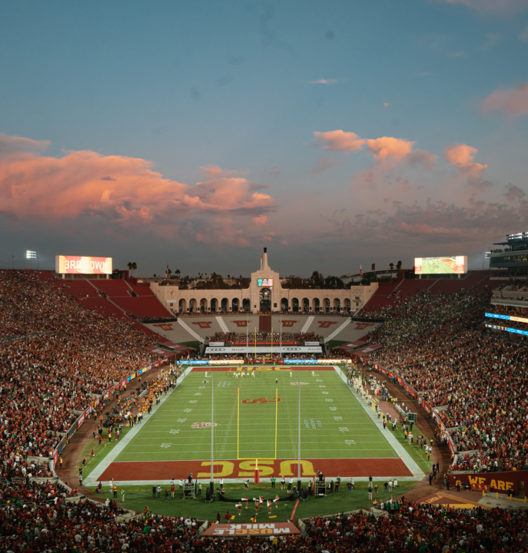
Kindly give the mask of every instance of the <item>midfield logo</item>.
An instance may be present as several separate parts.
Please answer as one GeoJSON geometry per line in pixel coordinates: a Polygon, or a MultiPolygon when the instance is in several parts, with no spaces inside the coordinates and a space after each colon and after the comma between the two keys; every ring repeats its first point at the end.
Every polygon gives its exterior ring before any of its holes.
{"type": "Polygon", "coordinates": [[[246,399],[242,400],[243,405],[244,404],[260,404],[269,403],[280,402],[280,398],[274,398],[270,399],[262,398],[258,398],[256,399],[246,399]]]}

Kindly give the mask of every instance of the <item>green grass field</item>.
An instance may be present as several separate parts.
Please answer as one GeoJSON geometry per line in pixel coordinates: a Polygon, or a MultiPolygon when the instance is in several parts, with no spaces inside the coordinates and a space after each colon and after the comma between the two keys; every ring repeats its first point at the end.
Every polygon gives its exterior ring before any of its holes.
{"type": "Polygon", "coordinates": [[[296,459],[298,455],[299,389],[300,395],[301,457],[306,458],[330,459],[396,457],[396,453],[347,387],[334,371],[258,370],[255,376],[236,377],[223,371],[207,372],[191,372],[182,383],[165,401],[134,438],[114,460],[118,461],[162,461],[211,459],[211,428],[201,423],[210,423],[212,398],[214,392],[214,459],[296,459]],[[274,401],[277,393],[279,401],[274,401]]]}
{"type": "MultiPolygon", "coordinates": [[[[91,448],[95,448],[95,455],[88,458],[86,473],[93,473],[97,479],[99,463],[110,460],[123,464],[151,462],[196,461],[205,479],[210,469],[203,467],[203,462],[211,459],[211,406],[214,392],[214,457],[236,467],[230,475],[226,474],[228,495],[263,494],[266,498],[271,492],[269,480],[258,485],[253,483],[253,472],[235,473],[247,462],[246,468],[258,458],[264,466],[263,477],[269,477],[273,465],[279,488],[276,460],[298,458],[299,396],[300,389],[301,459],[329,459],[336,463],[357,459],[364,466],[370,467],[377,459],[400,460],[387,439],[388,435],[416,461],[423,471],[428,471],[428,465],[420,448],[408,444],[399,430],[383,430],[376,425],[348,387],[334,370],[272,370],[263,367],[255,376],[234,377],[232,371],[191,371],[142,426],[125,429],[122,440],[98,447],[94,439],[87,443],[83,454],[86,458],[91,448]],[[241,480],[249,478],[250,491],[246,492],[241,480]],[[133,429],[138,432],[130,441],[127,436],[133,429]]],[[[233,505],[221,502],[205,503],[203,495],[191,500],[183,498],[179,487],[175,499],[166,500],[167,479],[162,478],[162,498],[152,496],[153,480],[143,476],[143,468],[138,468],[137,483],[133,485],[134,478],[115,478],[129,483],[119,483],[119,490],[125,490],[124,506],[141,511],[146,504],[156,513],[175,515],[185,514],[213,520],[218,510],[234,510],[233,505]]],[[[366,492],[366,484],[360,477],[352,494],[346,491],[346,475],[341,490],[324,498],[313,498],[299,504],[296,516],[307,516],[351,510],[371,505],[366,492]]],[[[280,509],[274,513],[280,521],[290,517],[293,506],[290,502],[280,502],[280,509]]],[[[415,484],[402,481],[400,494],[415,484]]],[[[383,479],[378,477],[381,501],[386,494],[382,487],[383,479]]],[[[249,520],[253,512],[243,511],[240,521],[249,520]]],[[[106,484],[103,488],[104,498],[109,494],[106,484]]]]}

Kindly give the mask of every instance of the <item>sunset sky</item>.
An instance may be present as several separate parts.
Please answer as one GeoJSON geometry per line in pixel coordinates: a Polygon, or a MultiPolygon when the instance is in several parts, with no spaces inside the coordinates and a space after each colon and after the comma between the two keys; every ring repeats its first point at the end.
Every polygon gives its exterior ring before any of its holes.
{"type": "Polygon", "coordinates": [[[262,248],[268,246],[270,265],[282,275],[346,274],[400,260],[410,268],[414,256],[468,255],[471,268],[483,268],[483,253],[510,232],[528,231],[528,0],[302,0],[110,1],[0,0],[0,267],[31,267],[23,258],[26,248],[38,251],[40,268],[52,268],[55,254],[112,256],[116,268],[136,261],[139,275],[162,274],[166,265],[185,273],[247,274],[256,269],[262,248]]]}

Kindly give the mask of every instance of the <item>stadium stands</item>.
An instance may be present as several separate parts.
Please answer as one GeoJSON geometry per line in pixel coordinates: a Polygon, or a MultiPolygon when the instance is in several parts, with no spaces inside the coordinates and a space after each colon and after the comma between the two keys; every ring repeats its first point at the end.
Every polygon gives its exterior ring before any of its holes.
{"type": "Polygon", "coordinates": [[[130,296],[111,296],[111,300],[122,309],[126,312],[140,319],[172,318],[172,314],[163,306],[155,296],[138,296],[134,297],[130,296]]]}
{"type": "MultiPolygon", "coordinates": [[[[327,518],[316,517],[305,521],[305,531],[300,538],[246,539],[240,540],[201,538],[198,520],[157,516],[150,513],[128,519],[113,501],[100,506],[79,497],[56,481],[35,482],[31,477],[51,474],[45,460],[64,432],[91,401],[121,378],[151,362],[155,338],[140,331],[132,321],[108,316],[107,302],[88,281],[58,281],[31,271],[0,271],[0,549],[17,553],[41,551],[166,551],[293,552],[324,551],[368,553],[380,550],[435,553],[491,551],[518,552],[528,550],[528,514],[497,510],[458,510],[400,500],[376,515],[362,512],[327,518]],[[104,314],[87,309],[88,305],[101,308],[104,314]]],[[[488,306],[489,296],[482,293],[483,281],[477,280],[472,292],[440,293],[431,289],[374,311],[387,322],[374,331],[375,339],[387,348],[372,355],[375,362],[393,370],[413,386],[431,406],[436,407],[459,452],[452,468],[498,470],[528,467],[528,350],[526,343],[482,329],[483,312],[488,306]]],[[[162,381],[146,395],[151,399],[167,384],[162,381]]],[[[119,284],[103,293],[120,293],[124,288],[119,284]]]]}
{"type": "Polygon", "coordinates": [[[478,470],[507,470],[528,468],[528,423],[525,415],[528,410],[528,382],[526,372],[528,349],[525,342],[487,331],[482,327],[483,313],[489,302],[489,296],[463,293],[448,296],[426,293],[414,297],[400,303],[392,309],[387,308],[378,314],[385,317],[385,324],[376,331],[374,340],[387,347],[372,354],[372,360],[395,373],[412,386],[432,408],[437,408],[438,415],[448,430],[458,454],[452,468],[478,470]]]}

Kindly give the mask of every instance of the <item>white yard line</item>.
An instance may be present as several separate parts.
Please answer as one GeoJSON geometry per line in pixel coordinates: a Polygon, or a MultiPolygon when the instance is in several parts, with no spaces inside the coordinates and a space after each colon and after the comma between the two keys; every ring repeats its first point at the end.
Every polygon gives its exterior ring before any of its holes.
{"type": "MultiPolygon", "coordinates": [[[[390,430],[383,428],[382,420],[377,417],[370,406],[368,406],[363,397],[351,391],[355,396],[372,421],[380,430],[383,435],[399,456],[413,475],[413,477],[401,478],[400,476],[398,480],[419,480],[425,477],[424,473],[412,458],[390,430]]],[[[339,367],[333,366],[337,374],[338,374],[345,384],[347,384],[347,379],[339,367]]]]}
{"type": "Polygon", "coordinates": [[[153,406],[150,414],[144,415],[142,422],[134,426],[89,474],[84,481],[85,486],[89,486],[96,485],[99,477],[110,465],[114,460],[124,449],[136,435],[157,411],[166,400],[175,390],[192,370],[192,367],[188,367],[177,381],[175,388],[161,399],[159,403],[153,406]]]}

